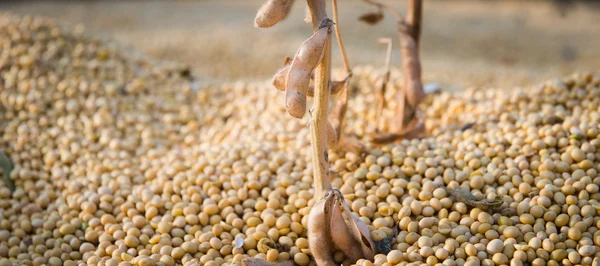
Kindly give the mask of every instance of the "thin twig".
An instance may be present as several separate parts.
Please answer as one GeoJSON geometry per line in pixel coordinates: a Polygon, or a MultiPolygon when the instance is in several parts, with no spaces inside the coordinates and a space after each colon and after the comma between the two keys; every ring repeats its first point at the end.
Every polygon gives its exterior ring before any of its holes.
{"type": "Polygon", "coordinates": [[[334,28],[337,40],[340,50],[346,72],[346,74],[350,74],[351,73],[351,69],[349,64],[348,61],[346,53],[341,36],[341,34],[339,30],[338,11],[337,6],[337,0],[332,0],[333,16],[333,20],[335,24],[334,28]]]}
{"type": "MultiPolygon", "coordinates": [[[[337,143],[340,143],[343,133],[343,124],[345,116],[347,110],[348,96],[348,89],[350,81],[349,77],[345,82],[342,90],[338,97],[332,113],[333,120],[332,125],[337,134],[337,143]]],[[[333,19],[335,24],[335,32],[338,44],[343,61],[347,76],[348,74],[351,78],[352,73],[351,70],[341,36],[339,28],[338,13],[337,4],[337,0],[332,0],[333,15],[333,19]]]]}
{"type": "Polygon", "coordinates": [[[377,125],[377,129],[381,129],[383,126],[383,111],[386,105],[385,96],[387,85],[389,81],[390,73],[391,62],[392,44],[392,38],[380,38],[379,43],[387,44],[387,48],[386,59],[385,67],[386,71],[382,79],[382,82],[378,92],[378,108],[376,114],[378,120],[377,125]]]}
{"type": "MultiPolygon", "coordinates": [[[[311,134],[312,140],[312,157],[314,172],[315,195],[317,199],[321,199],[331,187],[331,183],[328,171],[329,168],[327,159],[327,120],[331,58],[331,37],[329,34],[324,47],[322,60],[315,70],[315,92],[313,108],[313,112],[314,116],[312,120],[311,134]]],[[[308,5],[312,19],[313,30],[316,32],[319,28],[319,23],[327,18],[325,4],[325,0],[307,0],[308,5]]]]}

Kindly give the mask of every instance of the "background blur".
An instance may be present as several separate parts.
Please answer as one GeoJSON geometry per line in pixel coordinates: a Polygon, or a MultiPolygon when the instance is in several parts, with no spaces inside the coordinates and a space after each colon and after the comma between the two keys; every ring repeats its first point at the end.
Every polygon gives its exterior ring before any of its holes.
{"type": "MultiPolygon", "coordinates": [[[[571,2],[560,5],[553,1],[500,1],[426,0],[424,4],[424,24],[422,42],[422,55],[425,82],[438,82],[447,88],[471,86],[498,87],[524,86],[579,71],[600,71],[600,5],[599,1],[571,2]]],[[[179,61],[190,65],[201,78],[215,80],[263,80],[270,77],[281,65],[284,57],[293,55],[299,46],[311,33],[311,27],[303,22],[305,1],[297,0],[289,18],[270,29],[257,29],[252,26],[255,12],[262,4],[263,0],[205,0],[201,1],[11,1],[0,1],[0,11],[46,16],[74,24],[83,22],[88,32],[113,39],[158,58],[179,61]]],[[[389,15],[379,25],[369,26],[359,23],[356,17],[375,8],[358,0],[340,0],[341,31],[352,66],[369,64],[380,68],[384,63],[385,47],[376,41],[381,37],[392,37],[395,45],[393,64],[399,65],[398,39],[394,29],[394,19],[389,15]]],[[[386,1],[405,15],[407,0],[386,1]]],[[[341,67],[338,51],[334,54],[335,66],[341,67]]]]}

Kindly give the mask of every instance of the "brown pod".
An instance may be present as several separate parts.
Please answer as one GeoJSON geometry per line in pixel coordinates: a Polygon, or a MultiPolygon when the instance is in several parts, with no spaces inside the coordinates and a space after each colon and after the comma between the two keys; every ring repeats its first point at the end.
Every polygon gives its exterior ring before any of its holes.
{"type": "Polygon", "coordinates": [[[273,75],[272,83],[275,88],[281,91],[285,91],[286,79],[286,77],[290,68],[290,66],[288,65],[278,70],[274,76],[273,75]]]}
{"type": "Polygon", "coordinates": [[[330,226],[331,222],[331,213],[333,206],[335,203],[335,194],[329,191],[324,198],[315,204],[310,210],[308,222],[308,237],[310,250],[318,266],[330,266],[337,265],[333,258],[334,251],[333,246],[333,242],[331,237],[332,233],[330,226]]]}
{"type": "Polygon", "coordinates": [[[361,243],[356,240],[353,235],[344,218],[343,213],[345,211],[342,205],[343,197],[340,191],[335,190],[333,191],[337,194],[336,201],[332,208],[331,223],[332,238],[333,242],[338,248],[344,252],[348,258],[350,258],[351,262],[354,263],[358,260],[364,258],[363,252],[361,247],[361,243]]]}
{"type": "Polygon", "coordinates": [[[336,146],[337,142],[337,135],[334,128],[333,127],[329,121],[327,121],[327,138],[328,148],[333,148],[336,146]]]}
{"type": "Polygon", "coordinates": [[[264,28],[272,27],[280,21],[285,15],[286,9],[287,3],[288,5],[288,0],[269,0],[265,3],[264,3],[258,11],[255,18],[255,24],[254,22],[255,27],[264,28]]]}
{"type": "Polygon", "coordinates": [[[403,89],[406,95],[406,99],[410,105],[415,106],[419,105],[424,100],[425,96],[421,79],[421,68],[419,58],[417,53],[416,44],[412,36],[404,29],[400,29],[400,40],[402,63],[402,70],[405,82],[404,81],[405,86],[403,89]]]}

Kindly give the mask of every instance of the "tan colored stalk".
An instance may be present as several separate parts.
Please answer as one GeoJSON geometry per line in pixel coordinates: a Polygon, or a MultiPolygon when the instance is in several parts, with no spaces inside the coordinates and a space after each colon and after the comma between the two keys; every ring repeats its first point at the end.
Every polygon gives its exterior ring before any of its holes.
{"type": "MultiPolygon", "coordinates": [[[[337,98],[337,101],[332,112],[333,119],[332,124],[337,134],[337,140],[338,144],[342,135],[343,129],[343,124],[345,116],[347,110],[348,94],[348,90],[350,79],[349,77],[345,82],[342,90],[337,98]]],[[[341,36],[338,20],[337,0],[332,0],[333,16],[333,20],[335,24],[335,32],[338,44],[343,61],[344,67],[347,75],[351,77],[352,73],[351,70],[341,36]]]]}
{"type": "MultiPolygon", "coordinates": [[[[327,191],[331,189],[331,183],[328,171],[329,167],[327,157],[327,118],[329,94],[329,87],[331,60],[331,35],[328,35],[323,52],[321,61],[315,70],[315,88],[311,127],[313,168],[315,195],[317,199],[323,198],[327,191]]],[[[319,29],[320,22],[327,18],[325,3],[323,0],[307,0],[309,10],[311,15],[313,28],[315,32],[319,29]]]]}

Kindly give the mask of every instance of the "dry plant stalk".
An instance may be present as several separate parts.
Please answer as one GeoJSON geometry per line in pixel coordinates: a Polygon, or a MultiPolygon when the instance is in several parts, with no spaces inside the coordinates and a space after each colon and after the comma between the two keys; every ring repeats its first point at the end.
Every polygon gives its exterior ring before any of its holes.
{"type": "Polygon", "coordinates": [[[457,189],[452,189],[442,185],[438,183],[437,187],[443,188],[450,197],[452,199],[455,201],[464,203],[466,205],[473,208],[478,208],[484,211],[498,211],[501,206],[503,205],[504,201],[501,196],[497,196],[493,199],[488,199],[478,200],[471,192],[463,190],[457,189]]]}
{"type": "MultiPolygon", "coordinates": [[[[286,108],[289,114],[300,119],[304,115],[306,106],[306,97],[309,92],[310,79],[314,76],[314,87],[313,92],[314,102],[310,121],[315,198],[322,199],[312,207],[309,215],[308,234],[310,250],[318,265],[337,265],[333,258],[335,246],[341,248],[351,260],[355,261],[361,258],[373,259],[375,249],[367,226],[352,213],[344,201],[340,191],[332,189],[329,173],[327,148],[337,146],[339,134],[328,120],[328,104],[331,91],[341,91],[345,96],[343,103],[341,115],[337,123],[341,126],[346,107],[348,81],[351,75],[350,70],[340,38],[339,31],[336,31],[347,72],[347,77],[341,82],[332,83],[330,79],[331,65],[331,28],[334,23],[327,17],[324,0],[307,0],[313,27],[314,34],[302,44],[290,65],[282,68],[273,77],[273,84],[277,89],[286,91],[286,108]]],[[[261,260],[256,261],[246,261],[247,265],[271,265],[261,260]]],[[[334,15],[338,18],[334,0],[334,15]]]]}
{"type": "Polygon", "coordinates": [[[386,9],[396,17],[400,43],[400,50],[402,59],[403,87],[397,94],[396,98],[397,104],[396,106],[395,117],[400,117],[401,121],[396,121],[390,126],[391,132],[375,136],[372,141],[376,143],[382,143],[391,142],[401,138],[407,138],[420,137],[424,132],[424,126],[418,115],[419,111],[418,106],[424,99],[425,95],[421,79],[421,68],[417,45],[419,41],[422,16],[422,0],[409,0],[409,14],[407,20],[394,9],[387,5],[374,0],[364,0],[364,1],[377,6],[381,9],[386,9]]]}

